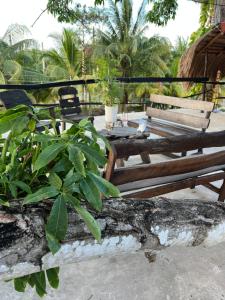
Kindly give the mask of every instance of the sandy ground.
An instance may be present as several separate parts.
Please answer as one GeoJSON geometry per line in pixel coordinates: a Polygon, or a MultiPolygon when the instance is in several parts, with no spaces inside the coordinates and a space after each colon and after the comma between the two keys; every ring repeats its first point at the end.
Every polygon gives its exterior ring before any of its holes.
{"type": "MultiPolygon", "coordinates": [[[[48,294],[44,299],[67,300],[156,300],[225,300],[225,242],[215,246],[208,248],[201,246],[189,248],[179,247],[167,248],[156,253],[156,260],[150,263],[143,253],[136,253],[114,257],[106,257],[69,265],[62,267],[60,275],[61,279],[60,287],[57,291],[49,289],[48,294]]],[[[202,187],[198,187],[194,190],[188,189],[168,194],[170,198],[194,198],[216,200],[218,195],[202,187]]],[[[11,283],[0,282],[1,300],[33,300],[38,298],[32,290],[28,290],[26,294],[21,294],[14,291],[11,283]]],[[[225,129],[225,113],[213,113],[209,131],[217,131],[225,129]]],[[[103,128],[104,124],[104,117],[98,117],[95,121],[95,126],[99,129],[103,128]]],[[[144,113],[130,113],[129,119],[141,118],[144,117],[144,113]]],[[[158,155],[150,159],[155,162],[166,158],[158,155]]],[[[140,158],[136,157],[130,163],[136,162],[140,158]]],[[[210,149],[206,152],[216,151],[216,149],[210,149]]]]}

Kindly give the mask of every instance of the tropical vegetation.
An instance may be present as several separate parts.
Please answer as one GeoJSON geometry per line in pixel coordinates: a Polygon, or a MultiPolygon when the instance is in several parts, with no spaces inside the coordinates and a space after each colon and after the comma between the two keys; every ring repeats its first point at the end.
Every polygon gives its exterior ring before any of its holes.
{"type": "MultiPolygon", "coordinates": [[[[3,46],[0,49],[1,56],[0,65],[0,79],[2,83],[34,83],[63,80],[71,80],[81,78],[99,78],[99,74],[105,72],[104,78],[100,76],[101,80],[109,77],[103,66],[108,64],[112,78],[112,68],[114,77],[164,76],[169,75],[176,76],[175,63],[179,60],[178,54],[167,39],[159,36],[154,36],[147,38],[145,34],[147,28],[146,17],[146,9],[147,1],[145,0],[141,3],[138,13],[136,15],[133,10],[133,5],[131,0],[125,0],[116,3],[111,0],[107,1],[107,9],[95,11],[76,6],[74,10],[76,13],[70,21],[75,24],[69,28],[65,28],[61,34],[57,33],[52,33],[49,38],[54,41],[55,47],[46,51],[40,48],[37,42],[31,39],[25,37],[30,33],[27,29],[19,25],[15,25],[11,26],[10,35],[17,38],[14,38],[9,45],[10,38],[8,33],[8,39],[2,39],[3,43],[14,48],[12,52],[2,50],[3,46]],[[99,30],[92,31],[93,21],[103,24],[99,30]],[[85,12],[88,21],[84,23],[81,19],[81,12],[85,12]],[[84,31],[79,28],[83,28],[87,34],[86,40],[83,39],[84,31]]],[[[134,99],[141,99],[147,97],[148,93],[153,89],[163,93],[161,86],[157,86],[138,84],[129,85],[123,84],[118,85],[123,92],[120,96],[120,101],[125,103],[134,99]]],[[[34,90],[30,94],[33,98],[35,102],[49,102],[57,100],[57,89],[34,90]]],[[[89,99],[101,98],[103,102],[105,101],[104,91],[101,92],[100,87],[90,86],[85,88],[89,99]]]]}
{"type": "MultiPolygon", "coordinates": [[[[12,201],[17,201],[24,206],[36,204],[41,202],[45,203],[47,198],[52,207],[45,228],[45,233],[50,251],[54,254],[60,249],[60,242],[65,239],[68,223],[68,208],[76,211],[84,221],[91,234],[99,241],[101,237],[101,232],[98,224],[90,213],[90,208],[100,212],[102,205],[102,197],[118,196],[119,192],[113,185],[101,177],[99,169],[106,164],[105,154],[108,143],[103,137],[99,135],[91,123],[85,119],[59,135],[55,128],[55,119],[46,113],[47,117],[51,120],[53,131],[46,128],[44,132],[38,131],[36,126],[43,112],[27,106],[21,105],[0,113],[0,134],[6,136],[0,140],[0,192],[1,196],[0,204],[4,206],[11,206],[12,201]],[[99,138],[103,141],[101,148],[98,142],[99,138]]],[[[14,280],[16,290],[21,292],[25,290],[27,284],[35,288],[40,297],[46,294],[46,275],[51,286],[55,288],[58,286],[58,268],[47,271],[43,271],[19,278],[14,280]]]]}
{"type": "MultiPolygon", "coordinates": [[[[29,31],[24,25],[12,24],[0,40],[0,83],[28,83],[92,78],[101,79],[100,83],[87,88],[89,95],[94,94],[108,106],[120,101],[125,104],[133,98],[143,101],[153,93],[159,93],[175,96],[183,95],[184,91],[179,84],[118,84],[114,77],[168,76],[177,77],[180,59],[190,43],[180,36],[173,47],[168,39],[158,36],[146,37],[147,22],[151,21],[159,25],[165,25],[169,19],[175,17],[178,0],[151,0],[153,6],[150,12],[147,6],[148,0],[142,1],[137,14],[134,13],[132,0],[107,1],[106,9],[91,9],[77,5],[71,9],[72,0],[48,0],[47,9],[61,21],[68,21],[73,27],[63,29],[61,34],[51,34],[50,36],[55,42],[55,48],[44,51],[32,37],[29,31]],[[95,31],[92,26],[100,23],[104,26],[95,31]],[[83,38],[86,31],[88,39],[83,38]],[[82,29],[78,30],[78,22],[82,29]]],[[[49,115],[44,116],[51,120],[52,131],[46,128],[44,132],[38,132],[36,126],[41,117],[41,112],[31,107],[19,106],[15,108],[0,112],[0,192],[1,196],[0,205],[10,206],[11,201],[21,201],[23,206],[49,201],[51,208],[45,227],[45,234],[49,249],[54,255],[60,248],[60,243],[66,237],[68,222],[68,209],[74,209],[85,222],[87,227],[96,240],[100,240],[101,236],[99,225],[91,214],[91,208],[99,212],[102,207],[102,197],[118,196],[118,190],[100,176],[100,170],[106,162],[105,153],[109,146],[106,140],[98,134],[92,124],[85,119],[59,135],[55,128],[56,120],[49,115]],[[102,140],[101,147],[98,142],[100,138],[102,140]]],[[[58,268],[54,268],[15,279],[14,284],[17,291],[23,292],[28,284],[36,290],[40,297],[46,294],[46,278],[54,289],[59,285],[58,268]]],[[[201,4],[200,27],[191,37],[192,42],[210,28],[215,6],[213,0],[201,4]]],[[[30,95],[38,102],[56,100],[56,89],[45,90],[33,91],[30,95]]],[[[96,4],[101,4],[104,0],[95,0],[96,4]]]]}

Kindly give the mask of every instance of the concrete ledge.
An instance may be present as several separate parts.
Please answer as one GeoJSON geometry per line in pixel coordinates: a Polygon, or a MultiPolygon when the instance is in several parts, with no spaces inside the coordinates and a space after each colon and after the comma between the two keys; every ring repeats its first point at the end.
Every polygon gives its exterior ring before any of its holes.
{"type": "Polygon", "coordinates": [[[156,250],[175,245],[192,246],[201,245],[212,246],[225,240],[225,204],[217,202],[181,199],[176,201],[162,198],[144,200],[128,200],[114,199],[105,201],[103,211],[95,216],[101,226],[103,238],[100,244],[94,241],[83,222],[78,215],[72,212],[69,213],[69,227],[67,236],[59,252],[54,256],[48,252],[44,235],[44,221],[46,217],[47,208],[43,206],[27,207],[23,212],[19,206],[0,211],[0,279],[8,279],[38,271],[41,268],[46,269],[52,267],[86,260],[102,256],[112,256],[123,253],[128,253],[147,249],[156,250]]]}

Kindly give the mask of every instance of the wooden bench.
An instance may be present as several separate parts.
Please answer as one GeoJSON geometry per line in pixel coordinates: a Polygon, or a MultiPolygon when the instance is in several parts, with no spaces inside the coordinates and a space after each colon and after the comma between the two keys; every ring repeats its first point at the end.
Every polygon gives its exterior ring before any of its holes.
{"type": "Polygon", "coordinates": [[[112,147],[109,153],[107,166],[104,175],[106,179],[118,187],[124,197],[143,198],[147,198],[186,188],[193,188],[198,185],[202,185],[210,189],[219,194],[219,200],[222,201],[225,199],[225,150],[210,154],[203,154],[170,160],[164,162],[131,166],[132,167],[115,168],[115,164],[116,160],[122,158],[126,155],[128,156],[137,155],[143,152],[150,154],[163,154],[169,152],[180,152],[189,151],[201,148],[220,147],[225,146],[225,131],[213,133],[196,133],[190,136],[178,136],[167,138],[151,140],[128,140],[111,142],[112,147]],[[220,189],[210,183],[219,180],[224,180],[220,189]]]}
{"type": "MultiPolygon", "coordinates": [[[[181,98],[159,95],[152,94],[150,97],[151,107],[147,107],[146,114],[148,118],[147,128],[150,132],[160,136],[165,137],[181,135],[190,135],[196,133],[200,131],[205,132],[209,125],[210,121],[210,115],[214,107],[214,103],[205,101],[185,99],[181,98]],[[171,109],[164,110],[160,108],[154,108],[155,105],[161,106],[164,109],[166,105],[169,108],[175,107],[185,109],[185,113],[183,112],[179,112],[179,110],[171,109]]],[[[128,121],[128,125],[132,127],[139,127],[139,120],[133,120],[132,121],[128,121]]],[[[199,150],[200,154],[202,151],[200,148],[199,150]]],[[[186,155],[185,151],[182,156],[186,155]]]]}

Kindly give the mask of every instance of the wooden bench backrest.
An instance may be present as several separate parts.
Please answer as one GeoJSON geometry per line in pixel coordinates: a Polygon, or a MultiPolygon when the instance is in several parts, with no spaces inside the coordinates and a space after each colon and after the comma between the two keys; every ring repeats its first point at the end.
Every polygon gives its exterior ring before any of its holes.
{"type": "Polygon", "coordinates": [[[210,119],[209,121],[210,114],[214,107],[214,103],[205,101],[195,100],[189,100],[181,98],[159,95],[151,94],[150,101],[154,103],[165,104],[175,107],[178,107],[186,109],[194,110],[198,110],[206,112],[205,117],[194,115],[182,113],[170,110],[171,111],[158,109],[156,108],[148,107],[146,112],[147,116],[163,120],[169,121],[187,126],[196,128],[207,129],[209,125],[210,119]]]}
{"type": "Polygon", "coordinates": [[[110,181],[116,185],[120,185],[128,183],[147,179],[156,178],[175,175],[182,174],[209,168],[213,166],[225,164],[225,151],[221,151],[216,153],[210,154],[206,154],[190,157],[175,159],[169,161],[151,164],[138,166],[127,167],[114,170],[110,181]]]}
{"type": "Polygon", "coordinates": [[[141,165],[116,169],[115,166],[116,159],[122,158],[126,156],[136,155],[142,153],[156,154],[181,151],[192,150],[200,148],[219,147],[225,146],[225,131],[210,133],[198,133],[191,136],[180,136],[163,139],[149,140],[136,140],[115,141],[111,143],[112,147],[109,153],[107,166],[104,177],[115,185],[121,185],[137,181],[153,178],[183,174],[225,164],[225,151],[221,151],[213,154],[204,154],[195,156],[191,156],[153,164],[141,165]]]}

